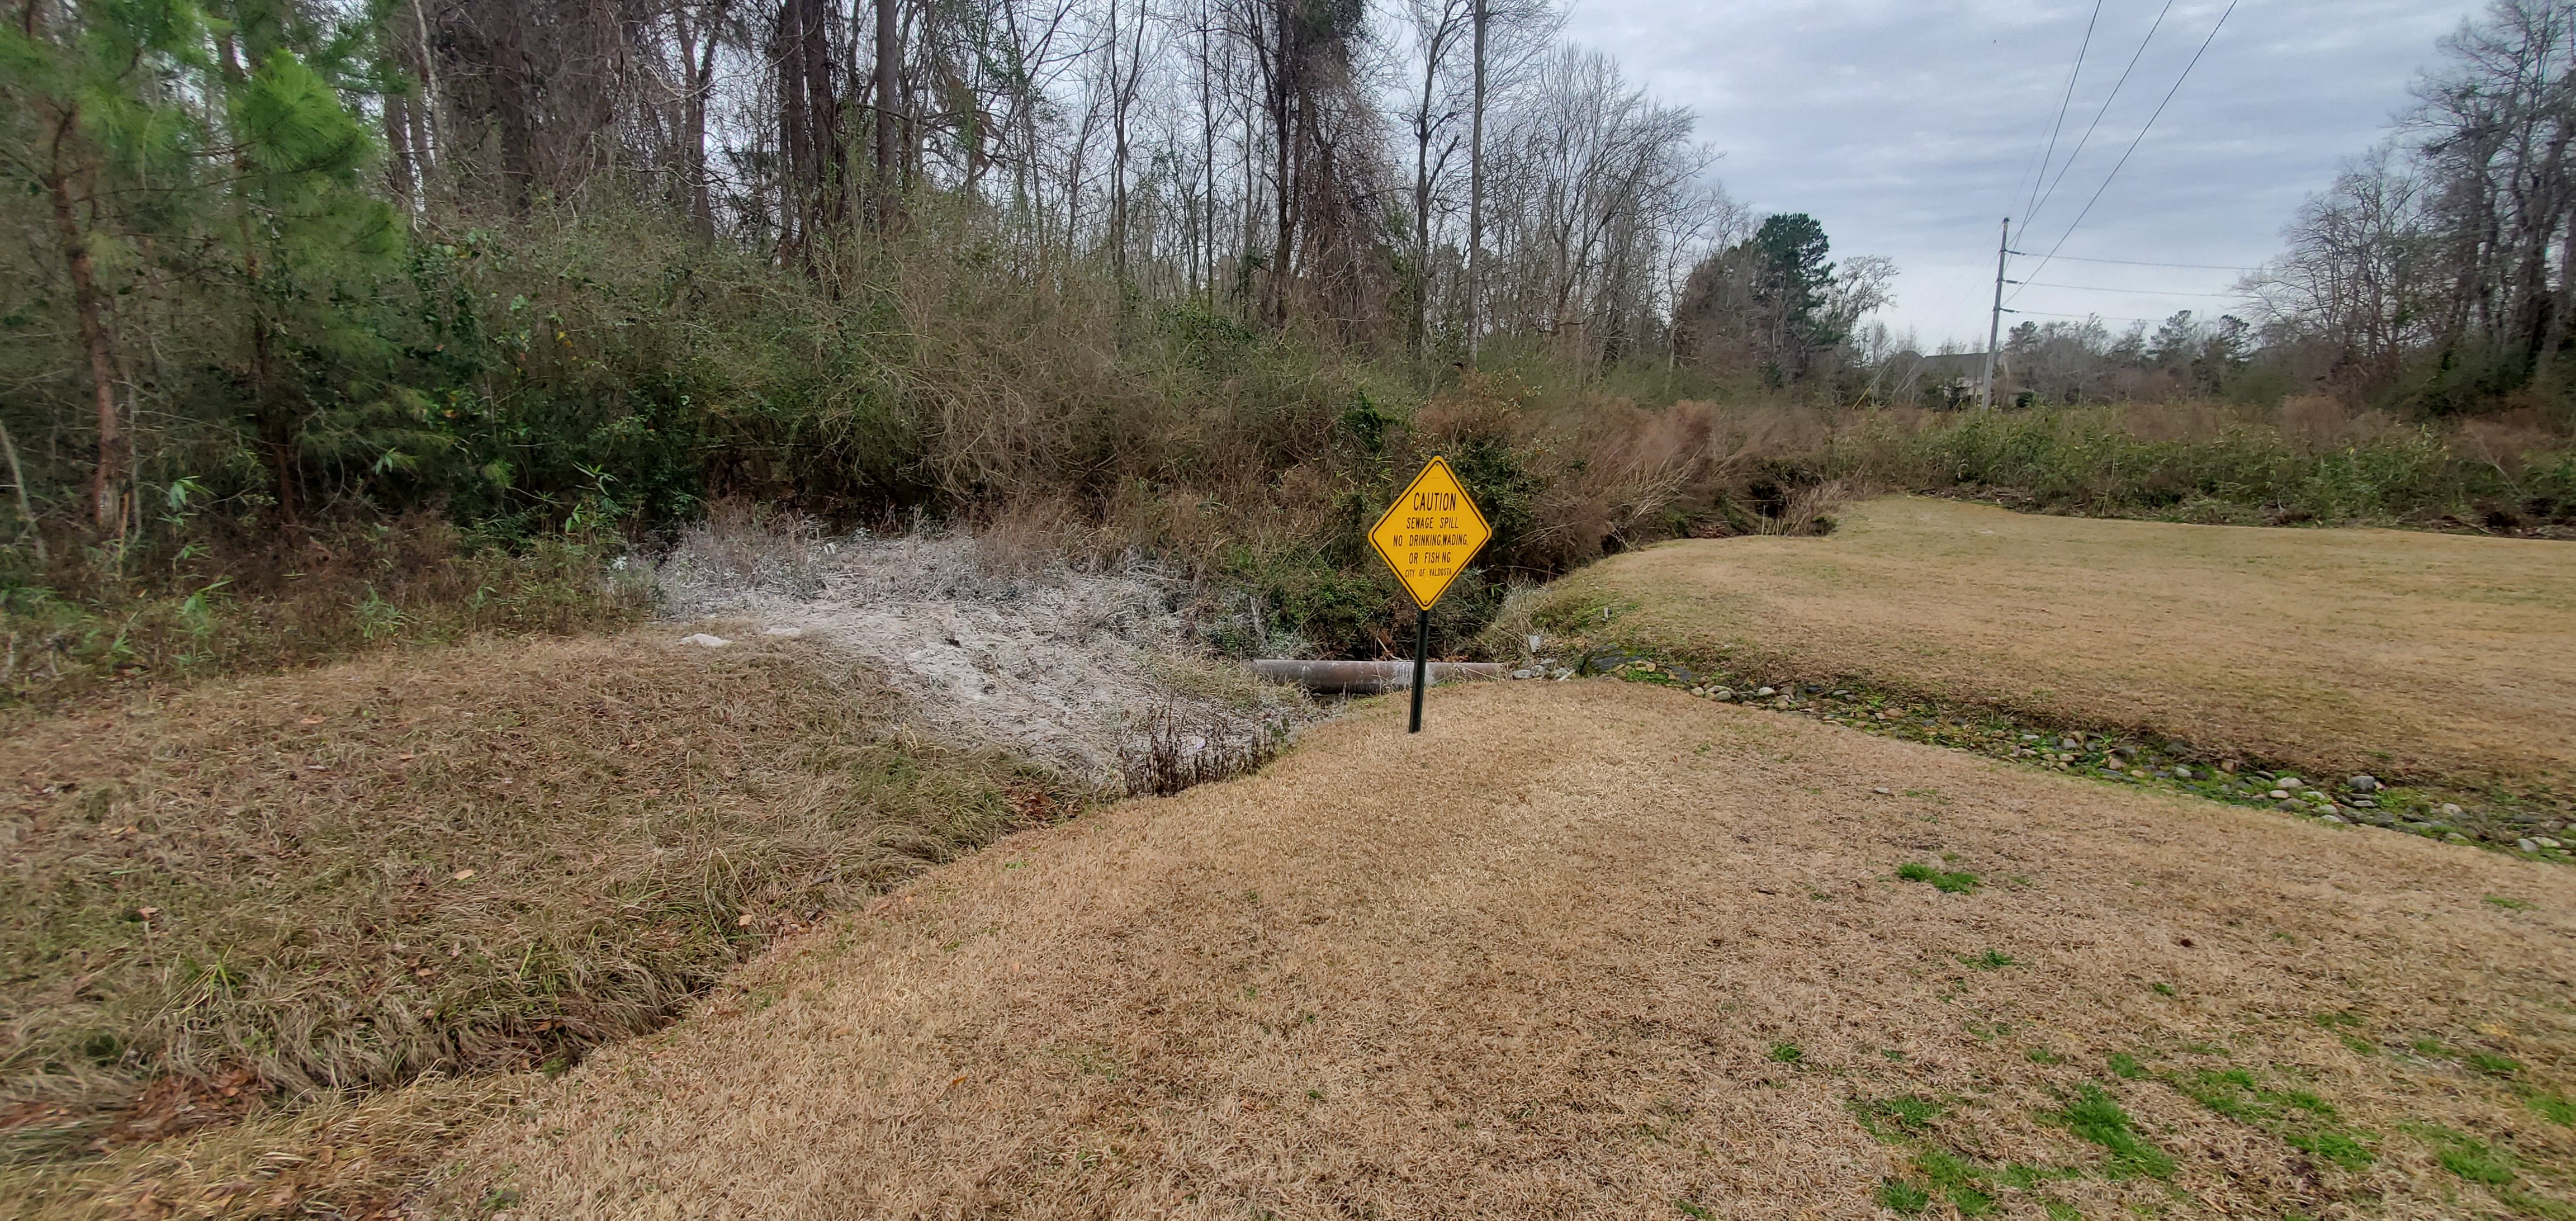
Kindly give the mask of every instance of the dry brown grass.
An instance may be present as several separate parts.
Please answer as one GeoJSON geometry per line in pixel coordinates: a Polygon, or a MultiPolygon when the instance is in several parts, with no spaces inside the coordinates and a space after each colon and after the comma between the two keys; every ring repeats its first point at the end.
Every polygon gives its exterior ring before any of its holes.
{"type": "Polygon", "coordinates": [[[2565,543],[2375,530],[2256,529],[2042,516],[1939,500],[1891,497],[1854,506],[1830,538],[1681,541],[1614,558],[1559,584],[1528,614],[1542,623],[1671,650],[1764,681],[1847,681],[1994,708],[2055,723],[2138,729],[2221,753],[2240,752],[2305,768],[2564,792],[2576,761],[2576,556],[2565,543]]]}
{"type": "Polygon", "coordinates": [[[481,643],[257,680],[208,684],[163,701],[40,722],[0,741],[0,957],[9,979],[0,1017],[0,1161],[57,1163],[0,1180],[0,1199],[114,1173],[63,1161],[245,1114],[274,1128],[297,1100],[393,1086],[425,1074],[470,1075],[563,1065],[597,1044],[654,1029],[768,938],[1061,807],[1049,783],[1002,758],[927,747],[903,730],[899,697],[801,641],[686,649],[665,629],[615,637],[481,643]]]}
{"type": "Polygon", "coordinates": [[[391,1091],[331,1095],[160,1141],[119,1147],[91,1160],[0,1174],[0,1214],[38,1221],[309,1217],[393,1221],[456,1140],[498,1116],[545,1081],[540,1074],[522,1073],[461,1079],[431,1078],[391,1091]]]}
{"type": "Polygon", "coordinates": [[[1322,728],[1265,773],[1012,838],[778,948],[670,1032],[606,1050],[465,1148],[432,1201],[439,1215],[567,1218],[940,1216],[1863,1217],[1884,1177],[1930,1182],[1931,1154],[1960,1157],[2010,1215],[2037,1216],[2042,1197],[2112,1214],[2447,1217],[2571,1195],[2576,1139],[2525,1101],[2568,1091],[2576,1042],[2565,1001],[2576,972],[2576,874],[2479,851],[2127,791],[1623,683],[1510,683],[1435,692],[1423,735],[1406,736],[1394,700],[1322,728]],[[2316,1126],[2220,1114],[2183,1090],[2236,1070],[2276,1097],[2312,1095],[2371,1159],[2352,1170],[2284,1143],[2316,1126]],[[2103,1087],[2153,1147],[2117,1163],[2060,1118],[2103,1087]],[[1851,1110],[1904,1095],[1940,1103],[1944,1113],[1875,1141],[1851,1110]],[[2466,1142],[2512,1159],[2512,1183],[2481,1188],[2439,1160],[2475,1167],[2466,1142]],[[1951,894],[1894,877],[1909,862],[1980,875],[1975,893],[1951,894]],[[2007,1162],[2074,1171],[2015,1189],[2007,1162]]]}

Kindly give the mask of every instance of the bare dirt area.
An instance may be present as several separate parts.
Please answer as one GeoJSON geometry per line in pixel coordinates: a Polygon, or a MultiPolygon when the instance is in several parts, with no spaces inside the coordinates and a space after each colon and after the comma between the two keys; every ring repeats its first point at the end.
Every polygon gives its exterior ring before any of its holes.
{"type": "Polygon", "coordinates": [[[877,674],[912,698],[916,717],[945,737],[1014,750],[1075,778],[1115,787],[1154,749],[1156,736],[1176,738],[1181,753],[1250,753],[1282,739],[1317,712],[1296,690],[1257,681],[1240,666],[1212,662],[1193,637],[1180,584],[1140,561],[1092,572],[1057,562],[1013,563],[967,532],[824,537],[788,523],[766,525],[721,517],[689,533],[654,575],[668,617],[684,625],[707,619],[734,621],[741,632],[797,635],[877,674]]]}
{"type": "Polygon", "coordinates": [[[2204,748],[2339,775],[2355,772],[2563,793],[2576,775],[2576,551],[2561,543],[2380,530],[2263,529],[2044,516],[1941,500],[1896,496],[1855,505],[1830,537],[1680,541],[1613,558],[1550,589],[1537,616],[1599,638],[1647,642],[1767,681],[1857,682],[1922,696],[1981,704],[2053,723],[2134,728],[2204,748]]]}
{"type": "Polygon", "coordinates": [[[440,1215],[537,1217],[1172,1216],[1856,1217],[1929,1209],[2009,1215],[2564,1216],[2576,1194],[2575,1069],[2576,873],[2402,835],[2128,790],[1625,683],[1498,683],[1435,693],[1424,734],[1405,736],[1394,700],[1321,727],[1261,774],[1023,834],[914,880],[865,911],[787,939],[676,1028],[603,1051],[466,1146],[429,1202],[440,1215]]]}

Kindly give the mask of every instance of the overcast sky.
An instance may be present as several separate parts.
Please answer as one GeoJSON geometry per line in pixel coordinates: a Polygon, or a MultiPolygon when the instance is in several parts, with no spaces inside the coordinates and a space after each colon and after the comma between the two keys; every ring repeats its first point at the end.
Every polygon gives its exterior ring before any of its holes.
{"type": "MultiPolygon", "coordinates": [[[[1661,100],[1693,107],[1728,192],[1758,211],[1806,211],[1823,222],[1837,254],[1886,254],[1898,262],[1897,303],[1882,316],[1931,345],[1952,338],[1983,348],[1999,219],[2015,216],[2015,248],[2041,255],[2064,238],[2063,255],[2169,263],[2252,265],[2278,251],[2278,233],[2304,196],[2327,185],[2341,162],[2375,143],[2439,40],[2482,4],[2474,0],[2241,0],[2163,115],[2078,228],[2067,230],[2226,9],[2225,0],[2175,0],[2116,99],[2025,237],[2020,233],[2033,175],[2094,5],[2086,0],[1576,0],[1569,36],[1612,54],[1661,100]]],[[[2119,291],[2008,287],[2009,308],[2054,314],[2160,318],[2178,308],[2224,313],[2232,299],[2149,294],[2224,293],[2236,272],[2057,261],[2031,279],[2119,291]]],[[[2058,145],[2063,164],[2164,6],[2162,0],[2104,0],[2058,145]]],[[[2015,259],[2018,279],[2038,261],[2015,259]]]]}

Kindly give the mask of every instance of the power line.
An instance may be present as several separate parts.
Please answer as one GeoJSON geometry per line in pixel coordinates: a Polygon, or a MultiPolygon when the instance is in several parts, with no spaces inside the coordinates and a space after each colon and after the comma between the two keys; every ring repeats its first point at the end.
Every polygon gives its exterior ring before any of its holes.
{"type": "Polygon", "coordinates": [[[2164,5],[2092,120],[2054,179],[2050,180],[2046,191],[2024,215],[2025,229],[2035,220],[2037,208],[2044,207],[2100,124],[2139,62],[2175,1],[2167,0],[2164,5]]]}
{"type": "Polygon", "coordinates": [[[2015,315],[2084,320],[2096,320],[2134,322],[2156,324],[2166,320],[2160,319],[2094,314],[2078,315],[2040,311],[2019,310],[2007,308],[2001,312],[2015,315]]]}
{"type": "MultiPolygon", "coordinates": [[[[2256,267],[2232,265],[2214,265],[2094,258],[2074,256],[2054,255],[2060,261],[2168,268],[2249,272],[2260,270],[2256,267]]],[[[2014,251],[2013,254],[2027,257],[2027,252],[2014,251]]]]}
{"type": "Polygon", "coordinates": [[[2055,258],[2057,251],[2089,214],[2172,100],[2233,12],[2237,0],[2230,0],[2229,4],[2170,89],[2084,207],[2040,263],[2030,274],[2036,274],[2055,258]]]}
{"type": "MultiPolygon", "coordinates": [[[[2055,145],[2061,132],[2064,120],[2071,106],[2071,98],[2077,84],[2102,7],[2102,0],[2096,0],[2075,60],[2044,152],[2031,183],[2030,198],[2023,215],[2026,224],[2035,213],[2042,183],[2046,180],[2055,145]]],[[[2070,163],[2074,155],[2071,151],[2070,163]]]]}
{"type": "Polygon", "coordinates": [[[2020,280],[2008,282],[2029,287],[2037,287],[2108,293],[2227,299],[2239,299],[2243,294],[2231,293],[2214,293],[2087,286],[2020,280]]]}

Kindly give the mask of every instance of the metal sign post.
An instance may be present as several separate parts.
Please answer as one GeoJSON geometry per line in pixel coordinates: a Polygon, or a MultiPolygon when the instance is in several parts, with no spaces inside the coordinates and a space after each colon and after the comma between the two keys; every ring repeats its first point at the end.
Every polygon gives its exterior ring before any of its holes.
{"type": "Polygon", "coordinates": [[[1430,642],[1429,611],[1494,532],[1444,459],[1434,455],[1369,532],[1370,543],[1402,583],[1417,606],[1415,663],[1409,732],[1420,732],[1430,642]]]}
{"type": "Polygon", "coordinates": [[[1416,733],[1420,732],[1425,688],[1427,684],[1427,656],[1429,649],[1429,618],[1427,610],[1417,611],[1417,630],[1410,718],[1408,732],[1416,733]]]}

